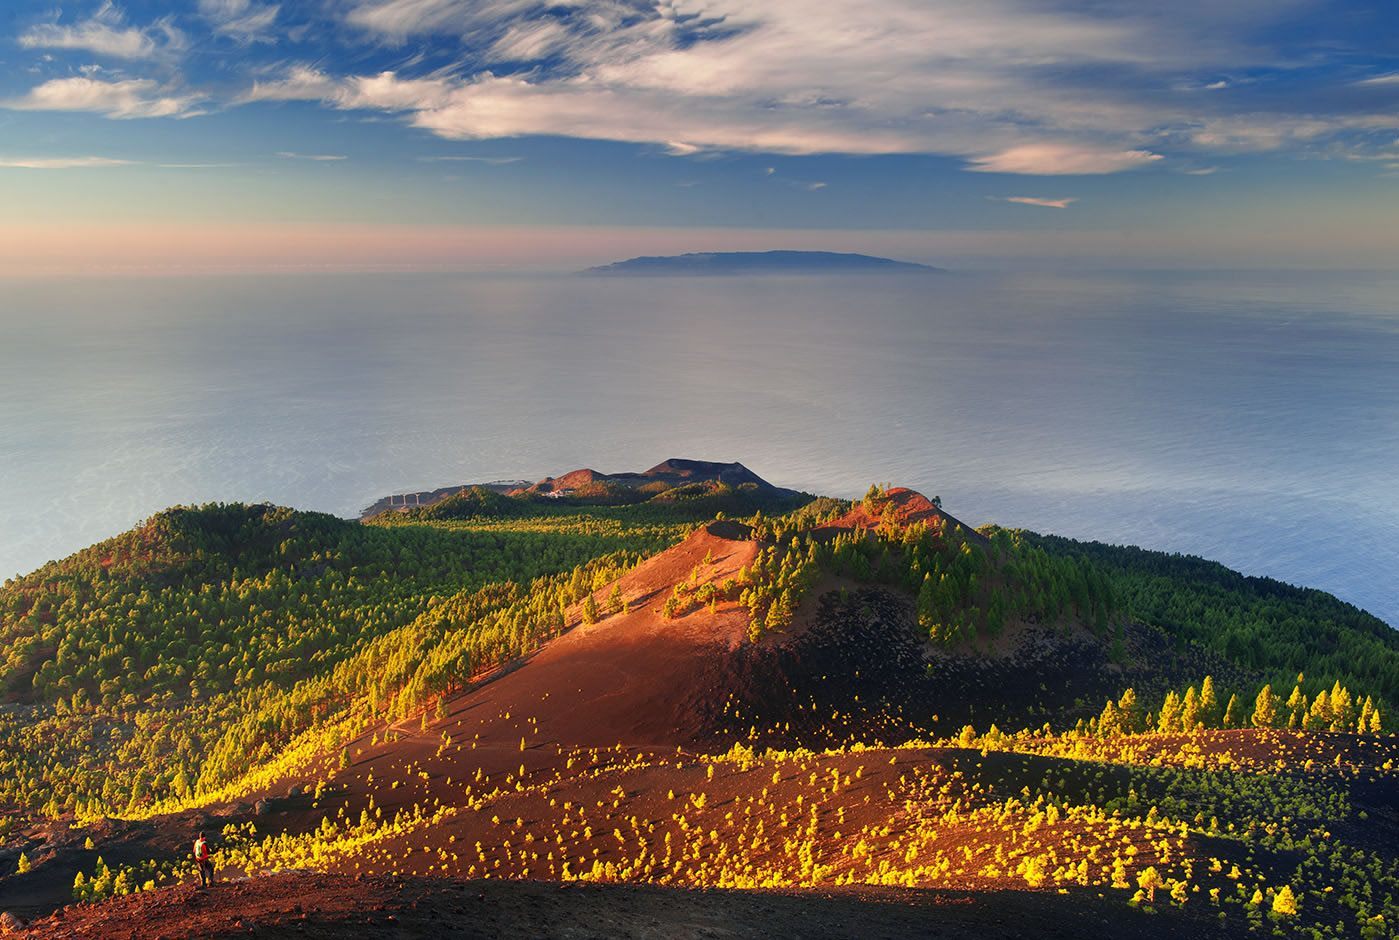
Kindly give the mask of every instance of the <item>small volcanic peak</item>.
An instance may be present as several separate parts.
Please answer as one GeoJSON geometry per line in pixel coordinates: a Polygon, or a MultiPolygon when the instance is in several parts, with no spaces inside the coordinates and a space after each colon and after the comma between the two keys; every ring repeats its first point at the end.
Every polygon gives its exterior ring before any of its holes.
{"type": "Polygon", "coordinates": [[[887,504],[893,506],[897,517],[902,524],[909,524],[920,521],[930,522],[936,519],[946,518],[941,511],[940,506],[919,492],[908,488],[898,487],[886,491],[887,504]]]}
{"type": "Polygon", "coordinates": [[[606,478],[605,475],[589,468],[583,468],[566,473],[559,477],[548,477],[531,485],[514,490],[509,495],[518,495],[532,493],[548,494],[558,492],[564,492],[592,485],[606,478]]]}
{"type": "Polygon", "coordinates": [[[851,510],[824,528],[828,530],[855,529],[875,529],[889,519],[902,527],[922,523],[932,528],[945,527],[961,527],[968,537],[977,540],[985,539],[975,529],[944,511],[939,501],[927,497],[915,490],[904,487],[891,487],[854,503],[851,510]]]}
{"type": "Polygon", "coordinates": [[[671,458],[645,471],[644,476],[655,479],[666,479],[685,482],[714,481],[736,486],[748,483],[765,488],[772,486],[739,462],[725,463],[677,458],[671,458]]]}
{"type": "Polygon", "coordinates": [[[764,489],[774,489],[774,487],[740,463],[725,463],[679,458],[670,458],[643,472],[623,472],[608,474],[588,468],[575,470],[558,477],[549,477],[515,491],[511,495],[535,493],[542,494],[558,494],[582,490],[602,484],[654,492],[681,485],[701,483],[720,483],[735,487],[748,484],[764,489]]]}

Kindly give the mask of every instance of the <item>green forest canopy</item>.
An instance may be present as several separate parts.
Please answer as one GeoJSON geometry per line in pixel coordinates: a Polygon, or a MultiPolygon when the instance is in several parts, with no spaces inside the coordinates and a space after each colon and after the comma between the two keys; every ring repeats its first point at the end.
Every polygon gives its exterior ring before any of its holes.
{"type": "MultiPolygon", "coordinates": [[[[565,628],[562,610],[598,590],[639,559],[671,545],[713,514],[792,509],[792,501],[764,507],[760,493],[710,487],[621,505],[466,494],[435,507],[359,523],[276,507],[216,504],[171,509],[132,530],[0,587],[0,694],[15,706],[0,713],[0,803],[56,812],[130,814],[224,790],[253,766],[272,767],[294,745],[328,748],[354,723],[410,714],[480,672],[525,654],[565,628]]],[[[849,505],[820,499],[785,517],[749,519],[772,548],[738,590],[754,616],[755,635],[783,622],[818,567],[907,590],[915,599],[920,627],[942,644],[955,645],[1018,616],[1076,617],[1106,637],[1108,618],[1128,616],[1164,628],[1179,643],[1198,643],[1286,689],[1299,671],[1319,690],[1337,682],[1392,709],[1399,696],[1399,635],[1377,619],[1326,594],[1241,575],[1200,559],[993,529],[974,545],[952,533],[891,531],[820,545],[805,534],[849,505]]]]}

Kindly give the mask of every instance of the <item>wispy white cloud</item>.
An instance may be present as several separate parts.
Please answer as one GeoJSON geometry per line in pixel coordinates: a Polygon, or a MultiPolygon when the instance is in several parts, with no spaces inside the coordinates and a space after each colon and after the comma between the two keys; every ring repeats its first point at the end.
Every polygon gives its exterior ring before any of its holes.
{"type": "Polygon", "coordinates": [[[966,157],[977,171],[1032,174],[1112,173],[1160,160],[1150,143],[1159,127],[1180,125],[1191,116],[1187,108],[1148,104],[1104,81],[1068,85],[1044,80],[1045,73],[1108,69],[1160,74],[1163,88],[1182,72],[1210,73],[1248,63],[1243,50],[1135,7],[1111,18],[1060,9],[1029,8],[1020,0],[988,0],[974,5],[946,0],[769,0],[760,6],[735,0],[685,0],[649,9],[619,0],[555,3],[538,0],[355,0],[345,5],[345,24],[391,44],[428,35],[462,37],[463,54],[451,70],[413,78],[406,70],[343,76],[304,66],[254,86],[243,100],[317,100],[331,107],[404,112],[410,124],[445,138],[466,140],[535,135],[552,135],[653,144],[681,156],[728,150],[797,154],[936,153],[966,157]],[[492,62],[539,63],[527,71],[493,70],[492,62]]]}
{"type": "Polygon", "coordinates": [[[257,81],[239,100],[240,104],[262,101],[320,101],[338,108],[392,111],[414,111],[446,104],[454,86],[451,81],[441,78],[425,78],[405,79],[390,71],[372,75],[336,78],[310,65],[296,65],[287,70],[282,78],[257,81]]]}
{"type": "Polygon", "coordinates": [[[3,107],[15,110],[92,112],[115,118],[187,117],[195,114],[202,97],[197,94],[174,91],[152,80],[140,79],[106,81],[89,77],[72,77],[51,80],[36,87],[23,96],[0,103],[3,107]]]}
{"type": "Polygon", "coordinates": [[[824,152],[873,153],[918,152],[926,149],[902,131],[852,127],[836,116],[810,117],[797,112],[776,114],[763,107],[733,106],[721,100],[691,102],[692,107],[678,108],[673,94],[610,88],[583,82],[534,82],[515,76],[486,75],[465,81],[445,78],[403,79],[390,72],[337,80],[313,70],[298,69],[281,80],[257,83],[243,100],[319,100],[334,107],[410,112],[410,123],[445,138],[463,140],[545,135],[658,144],[674,155],[690,156],[713,150],[735,149],[797,154],[824,152]]]}
{"type": "Polygon", "coordinates": [[[1068,208],[1072,204],[1078,201],[1076,197],[1052,198],[1020,196],[1009,196],[1005,197],[990,197],[997,200],[1001,201],[1045,208],[1062,209],[1068,208]]]}
{"type": "Polygon", "coordinates": [[[666,152],[674,156],[693,156],[702,153],[704,148],[700,146],[684,141],[675,140],[662,141],[666,152]]]}
{"type": "Polygon", "coordinates": [[[1354,83],[1363,86],[1386,85],[1392,85],[1399,84],[1399,72],[1395,72],[1371,77],[1354,83]]]}
{"type": "MultiPolygon", "coordinates": [[[[462,35],[475,32],[492,23],[497,24],[547,9],[547,5],[539,0],[353,0],[345,19],[350,25],[392,40],[400,41],[408,37],[439,33],[462,35]]],[[[581,5],[575,0],[565,0],[559,7],[581,5]]],[[[616,6],[610,3],[598,3],[598,7],[616,6]]]]}
{"type": "Polygon", "coordinates": [[[274,155],[282,159],[303,160],[318,162],[334,162],[343,161],[348,159],[347,155],[325,154],[310,154],[288,151],[279,151],[274,155]]]}
{"type": "Polygon", "coordinates": [[[307,65],[295,65],[286,70],[281,78],[270,80],[260,79],[255,81],[249,90],[236,99],[234,103],[246,103],[264,101],[300,101],[332,99],[340,87],[338,83],[323,71],[307,65]]]}
{"type": "Polygon", "coordinates": [[[184,34],[166,18],[145,29],[128,25],[121,10],[111,2],[106,2],[90,18],[71,24],[53,22],[38,24],[21,34],[18,39],[20,47],[85,51],[101,56],[125,59],[145,59],[162,52],[172,52],[184,49],[187,44],[184,34]]]}
{"type": "MultiPolygon", "coordinates": [[[[1358,111],[1344,114],[1302,114],[1248,113],[1207,117],[1186,125],[1188,141],[1194,146],[1212,153],[1243,152],[1255,153],[1299,148],[1346,133],[1368,134],[1399,129],[1399,113],[1358,111]]],[[[1375,147],[1372,141],[1369,145],[1342,151],[1344,155],[1362,157],[1373,154],[1375,147]]]]}
{"type": "Polygon", "coordinates": [[[214,31],[245,45],[257,42],[274,42],[276,37],[273,31],[280,9],[280,4],[260,2],[256,0],[199,0],[198,11],[210,24],[214,31]]]}
{"type": "Polygon", "coordinates": [[[49,170],[118,167],[132,165],[134,161],[97,156],[79,156],[75,157],[0,157],[0,168],[49,170]]]}
{"type": "Polygon", "coordinates": [[[352,77],[340,83],[333,95],[334,103],[339,107],[350,109],[371,109],[391,111],[413,111],[445,105],[449,100],[454,86],[450,80],[443,78],[401,78],[391,70],[376,75],[352,77]]]}
{"type": "Polygon", "coordinates": [[[518,156],[480,156],[458,155],[436,155],[417,158],[423,162],[471,162],[492,165],[507,165],[520,162],[525,158],[518,156]]]}
{"type": "Polygon", "coordinates": [[[1079,175],[1112,173],[1142,167],[1161,159],[1160,155],[1144,150],[1115,150],[1092,146],[1055,142],[1017,145],[995,153],[973,158],[967,168],[980,172],[1032,175],[1079,175]]]}
{"type": "MultiPolygon", "coordinates": [[[[312,101],[334,109],[383,112],[446,140],[474,140],[542,135],[638,143],[690,158],[737,150],[777,154],[936,154],[962,158],[973,171],[1033,175],[1117,173],[1150,165],[1167,155],[1198,166],[1214,152],[1340,146],[1340,136],[1399,126],[1399,116],[1376,105],[1373,115],[1337,114],[1271,99],[1259,112],[1244,110],[1256,67],[1276,66],[1280,53],[1243,39],[1288,3],[1215,4],[1190,0],[1167,11],[1149,0],[1121,0],[1107,16],[1094,4],[1046,4],[1020,0],[764,0],[413,0],[333,0],[307,5],[262,0],[199,0],[179,21],[250,46],[324,27],[335,43],[276,73],[265,61],[246,74],[258,76],[234,102],[312,101]],[[374,69],[336,65],[345,42],[361,44],[348,61],[374,61],[374,69]]],[[[20,37],[29,48],[103,49],[110,55],[136,59],[183,47],[184,38],[169,19],[138,27],[109,2],[87,20],[40,23],[20,37]]],[[[167,69],[163,85],[128,86],[136,101],[80,108],[123,117],[193,113],[198,97],[176,85],[180,74],[167,69]]],[[[36,108],[45,100],[73,101],[98,90],[47,83],[18,102],[36,108]]],[[[1399,76],[1377,75],[1362,84],[1385,85],[1399,76]]],[[[120,76],[105,93],[137,79],[120,76]]],[[[1377,97],[1345,85],[1355,99],[1377,97]]]]}
{"type": "Polygon", "coordinates": [[[572,38],[568,28],[557,22],[548,20],[537,20],[510,26],[487,50],[487,58],[493,62],[536,61],[565,49],[572,38]]]}

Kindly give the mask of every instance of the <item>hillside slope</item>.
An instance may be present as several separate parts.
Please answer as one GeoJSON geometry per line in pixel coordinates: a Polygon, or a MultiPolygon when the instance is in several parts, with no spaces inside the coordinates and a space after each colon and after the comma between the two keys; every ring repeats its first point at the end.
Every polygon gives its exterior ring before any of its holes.
{"type": "MultiPolygon", "coordinates": [[[[1031,891],[1047,932],[1161,923],[1171,935],[1248,934],[1260,924],[1340,936],[1376,931],[1398,916],[1399,748],[1371,665],[1269,691],[1270,667],[1237,657],[1201,629],[1143,617],[1142,571],[1162,563],[994,529],[975,533],[913,491],[875,487],[858,503],[818,499],[787,515],[684,525],[660,521],[648,503],[517,514],[518,503],[439,523],[405,517],[365,527],[258,506],[185,510],[7,588],[7,628],[49,638],[64,657],[30,646],[33,679],[0,721],[7,798],[0,819],[0,908],[41,916],[72,896],[95,900],[190,879],[181,849],[198,829],[214,834],[226,878],[297,869],[368,879],[375,891],[411,875],[428,909],[456,910],[452,885],[505,878],[715,889],[850,892],[874,887],[961,893],[973,914],[964,926],[992,925],[1000,894],[1031,891]],[[64,683],[56,661],[109,668],[116,632],[116,611],[192,611],[235,636],[335,608],[344,596],[383,626],[347,637],[339,655],[209,697],[179,698],[142,673],[64,683]],[[199,580],[226,585],[217,606],[199,580]],[[1133,920],[1147,906],[1161,919],[1133,920]]],[[[275,882],[237,890],[275,926],[300,923],[275,882]]],[[[314,924],[365,912],[331,879],[314,924]]],[[[1281,622],[1317,599],[1233,584],[1268,598],[1281,622]]],[[[1315,636],[1389,645],[1340,618],[1315,636]]],[[[139,908],[163,924],[193,903],[149,901],[139,908]]],[[[1282,662],[1336,662],[1298,639],[1282,662]]],[[[177,656],[191,620],[176,615],[165,649],[177,656]]],[[[106,904],[73,912],[74,923],[104,923],[106,904]]],[[[675,895],[645,895],[678,917],[687,902],[675,895]]],[[[1206,597],[1196,580],[1171,581],[1180,595],[1206,597]]]]}

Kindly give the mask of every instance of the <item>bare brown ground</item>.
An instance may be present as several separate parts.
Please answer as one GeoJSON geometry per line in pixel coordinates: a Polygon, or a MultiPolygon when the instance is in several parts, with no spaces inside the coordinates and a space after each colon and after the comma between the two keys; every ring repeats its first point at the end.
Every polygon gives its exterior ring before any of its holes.
{"type": "Polygon", "coordinates": [[[995,940],[1054,938],[1181,938],[1214,936],[1212,928],[1168,915],[1151,916],[1118,909],[1091,894],[1071,899],[1022,891],[982,895],[961,892],[878,889],[792,892],[751,892],[672,889],[631,885],[564,885],[527,881],[446,882],[426,879],[362,878],[306,873],[288,873],[216,886],[206,893],[189,886],[130,896],[99,905],[77,905],[35,923],[18,935],[29,940],[171,940],[186,937],[338,938],[352,936],[408,940],[443,937],[613,938],[643,940],[686,940],[690,938],[981,938],[995,940]]]}
{"type": "Polygon", "coordinates": [[[717,682],[724,656],[745,641],[746,615],[736,603],[723,603],[715,615],[703,610],[670,621],[660,611],[673,586],[698,569],[701,582],[720,582],[754,560],[757,543],[724,539],[702,528],[680,545],[649,560],[622,578],[619,585],[630,612],[609,616],[592,625],[581,624],[542,649],[523,666],[455,704],[457,708],[441,727],[453,734],[480,735],[480,745],[518,743],[519,735],[573,745],[608,746],[621,742],[634,746],[688,744],[700,729],[690,708],[695,698],[717,682]]]}

